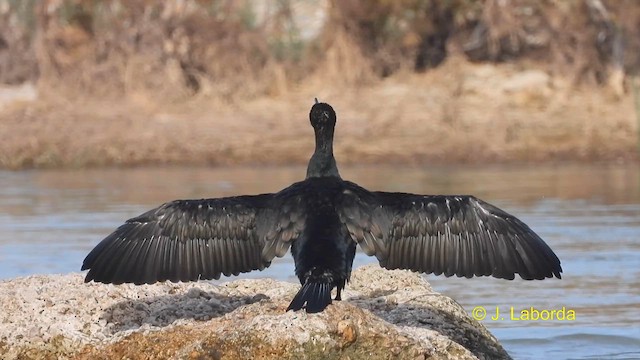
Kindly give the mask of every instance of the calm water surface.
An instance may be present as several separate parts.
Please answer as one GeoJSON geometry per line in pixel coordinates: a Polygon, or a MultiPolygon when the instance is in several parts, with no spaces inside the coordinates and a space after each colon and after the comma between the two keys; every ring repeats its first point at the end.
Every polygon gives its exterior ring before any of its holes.
{"type": "MultiPolygon", "coordinates": [[[[435,289],[454,298],[470,312],[477,306],[484,306],[491,316],[497,307],[503,319],[483,321],[516,359],[640,359],[640,167],[636,165],[563,165],[559,166],[512,166],[465,168],[445,167],[415,168],[391,167],[341,168],[342,176],[370,189],[435,194],[473,194],[510,212],[529,224],[559,255],[564,269],[563,279],[528,282],[523,280],[507,281],[490,278],[463,279],[426,276],[435,289]],[[512,306],[516,314],[532,306],[538,309],[570,309],[576,312],[575,321],[519,321],[510,319],[509,312],[512,306]]],[[[303,177],[305,168],[253,168],[209,169],[205,168],[101,169],[92,170],[0,172],[0,280],[39,273],[65,273],[79,271],[82,260],[92,247],[124,221],[166,201],[181,198],[215,197],[276,191],[303,177]]],[[[292,258],[288,255],[262,272],[249,273],[243,277],[269,277],[294,281],[292,258]]],[[[376,260],[359,253],[356,258],[356,267],[376,260]]]]}

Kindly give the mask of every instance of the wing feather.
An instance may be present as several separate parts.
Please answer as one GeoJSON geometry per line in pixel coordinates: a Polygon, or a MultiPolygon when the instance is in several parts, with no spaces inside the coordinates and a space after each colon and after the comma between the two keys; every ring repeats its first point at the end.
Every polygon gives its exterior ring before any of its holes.
{"type": "Polygon", "coordinates": [[[275,256],[283,256],[304,227],[305,216],[301,199],[288,192],[275,194],[267,194],[214,199],[180,200],[170,202],[127,221],[102,241],[88,254],[83,263],[82,270],[90,269],[84,281],[92,281],[119,284],[125,282],[140,284],[169,280],[174,282],[219,278],[221,274],[228,275],[263,269],[269,265],[275,256]]]}
{"type": "Polygon", "coordinates": [[[466,277],[491,275],[498,278],[513,279],[516,274],[525,279],[542,279],[552,277],[560,278],[562,270],[559,259],[544,241],[525,224],[513,216],[494,206],[472,196],[432,196],[401,193],[369,192],[355,184],[347,182],[338,212],[352,239],[359,244],[367,255],[375,255],[382,266],[391,269],[399,268],[439,275],[466,277]]]}

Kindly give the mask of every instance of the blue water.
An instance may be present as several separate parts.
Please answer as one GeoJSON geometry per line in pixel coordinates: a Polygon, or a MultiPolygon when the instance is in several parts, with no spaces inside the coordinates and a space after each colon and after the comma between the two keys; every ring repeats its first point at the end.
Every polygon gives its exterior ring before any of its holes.
{"type": "MultiPolygon", "coordinates": [[[[528,281],[519,280],[507,281],[490,278],[465,279],[425,276],[435,289],[454,298],[471,313],[475,307],[483,306],[491,316],[498,307],[504,319],[482,320],[515,359],[640,359],[640,167],[636,165],[559,165],[553,166],[434,167],[429,168],[387,167],[341,168],[342,176],[371,189],[423,193],[472,194],[501,207],[528,223],[560,256],[564,271],[562,280],[528,281]],[[507,312],[512,306],[516,312],[533,307],[539,310],[565,309],[575,311],[575,320],[511,320],[507,312]]],[[[194,168],[102,169],[89,170],[0,172],[0,280],[38,273],[65,273],[78,271],[84,257],[96,243],[127,219],[171,199],[213,197],[276,191],[301,178],[305,171],[301,167],[285,168],[242,168],[220,169],[194,168]]],[[[292,260],[288,254],[264,271],[246,274],[242,277],[268,277],[294,281],[292,260]]],[[[376,262],[373,258],[358,253],[354,266],[376,262]]]]}

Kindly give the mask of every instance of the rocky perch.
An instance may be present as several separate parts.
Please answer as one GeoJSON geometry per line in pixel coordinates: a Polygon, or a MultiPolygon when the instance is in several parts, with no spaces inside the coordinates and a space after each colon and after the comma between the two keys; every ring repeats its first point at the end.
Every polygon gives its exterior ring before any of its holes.
{"type": "Polygon", "coordinates": [[[266,359],[509,359],[509,355],[483,325],[469,317],[463,308],[453,300],[434,291],[419,275],[405,271],[388,271],[375,266],[365,266],[354,271],[351,281],[343,295],[345,301],[335,301],[323,313],[285,312],[299,285],[267,279],[257,280],[238,280],[219,285],[206,282],[190,283],[164,283],[144,286],[122,285],[84,284],[82,274],[38,276],[14,279],[0,283],[0,358],[7,359],[266,359]]]}

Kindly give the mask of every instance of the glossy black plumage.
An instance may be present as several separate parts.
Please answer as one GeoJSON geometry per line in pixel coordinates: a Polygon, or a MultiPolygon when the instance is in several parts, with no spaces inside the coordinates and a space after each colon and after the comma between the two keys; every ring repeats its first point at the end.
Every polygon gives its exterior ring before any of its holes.
{"type": "Polygon", "coordinates": [[[277,193],[212,199],[172,201],[129,220],[98,244],[83,261],[82,270],[90,269],[84,280],[118,284],[126,282],[141,284],[162,281],[194,281],[200,279],[217,279],[222,275],[232,275],[268,267],[275,256],[282,257],[291,248],[296,272],[302,287],[287,309],[320,312],[331,302],[331,290],[337,288],[336,299],[340,300],[341,292],[350,276],[357,243],[367,255],[376,256],[382,266],[389,269],[403,269],[448,276],[490,276],[512,280],[517,273],[524,279],[560,278],[562,270],[558,258],[542,239],[520,220],[490,204],[471,196],[420,195],[400,193],[371,192],[355,184],[341,179],[334,159],[332,146],[336,116],[329,104],[317,103],[311,108],[310,119],[316,136],[316,149],[310,160],[305,180],[294,184],[277,193]]]}

